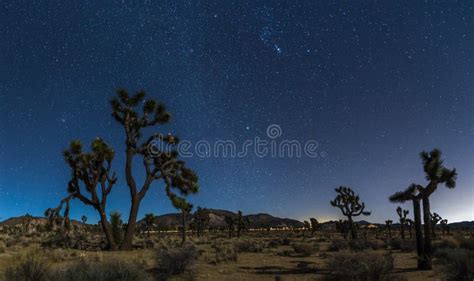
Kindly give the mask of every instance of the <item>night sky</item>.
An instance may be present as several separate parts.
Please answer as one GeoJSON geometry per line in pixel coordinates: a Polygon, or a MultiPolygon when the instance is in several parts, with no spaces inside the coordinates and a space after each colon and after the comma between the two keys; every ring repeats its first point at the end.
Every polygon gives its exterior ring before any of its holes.
{"type": "MultiPolygon", "coordinates": [[[[0,13],[0,219],[26,214],[42,215],[46,208],[55,206],[65,194],[70,173],[62,157],[62,151],[72,139],[80,139],[87,144],[97,136],[104,138],[117,152],[113,167],[120,179],[108,202],[108,211],[118,210],[128,217],[129,195],[124,175],[124,131],[113,119],[108,101],[120,86],[132,92],[143,89],[151,96],[165,103],[172,114],[171,123],[156,130],[165,133],[171,132],[190,142],[228,140],[241,144],[256,137],[268,140],[265,129],[272,124],[278,124],[283,132],[278,140],[318,141],[318,157],[260,157],[250,154],[245,157],[194,157],[185,160],[200,176],[200,192],[188,198],[194,205],[249,213],[266,212],[278,216],[302,219],[313,216],[323,221],[339,217],[339,211],[328,203],[335,195],[334,188],[345,184],[358,192],[372,214],[367,220],[380,221],[396,218],[395,204],[389,203],[388,196],[414,182],[425,184],[419,152],[437,147],[444,152],[445,166],[458,168],[458,186],[453,190],[442,187],[432,196],[431,209],[451,221],[474,220],[474,97],[474,3],[470,1],[273,1],[1,1],[0,13]]],[[[161,214],[174,211],[160,183],[154,185],[141,205],[139,217],[150,212],[161,214]]],[[[71,216],[77,218],[84,214],[93,222],[97,219],[94,209],[76,202],[72,205],[71,216]]],[[[136,173],[143,172],[138,161],[136,173]]]]}

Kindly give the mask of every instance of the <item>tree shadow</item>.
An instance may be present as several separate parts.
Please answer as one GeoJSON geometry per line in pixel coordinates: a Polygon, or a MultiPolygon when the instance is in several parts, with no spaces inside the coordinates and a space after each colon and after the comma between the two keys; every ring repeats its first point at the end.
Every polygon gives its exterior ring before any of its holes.
{"type": "Polygon", "coordinates": [[[322,273],[322,270],[314,267],[314,263],[306,261],[292,261],[296,266],[292,268],[287,268],[279,266],[273,266],[251,267],[240,267],[241,269],[254,271],[254,274],[261,275],[288,275],[295,274],[293,275],[304,274],[311,274],[322,273]]]}

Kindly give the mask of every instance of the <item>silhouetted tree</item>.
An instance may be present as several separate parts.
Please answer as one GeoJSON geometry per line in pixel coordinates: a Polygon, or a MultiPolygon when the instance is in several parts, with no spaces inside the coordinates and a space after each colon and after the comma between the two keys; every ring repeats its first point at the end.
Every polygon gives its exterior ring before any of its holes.
{"type": "Polygon", "coordinates": [[[319,224],[318,220],[314,218],[310,218],[311,230],[311,235],[314,236],[314,232],[318,230],[319,228],[319,224]]]}
{"type": "Polygon", "coordinates": [[[412,238],[412,228],[414,225],[414,221],[408,218],[405,220],[406,224],[406,225],[408,228],[410,239],[412,238]]]}
{"type": "Polygon", "coordinates": [[[391,239],[392,238],[391,231],[391,226],[393,222],[392,220],[386,220],[385,222],[387,231],[388,239],[391,239]]]}
{"type": "Polygon", "coordinates": [[[455,188],[457,175],[456,169],[448,169],[443,166],[443,161],[441,158],[441,150],[435,149],[428,153],[424,151],[419,155],[421,157],[426,178],[430,182],[424,187],[419,185],[419,192],[422,199],[423,205],[424,233],[425,231],[424,240],[425,238],[424,248],[426,259],[426,269],[432,269],[432,254],[431,235],[429,235],[431,230],[430,203],[429,197],[435,192],[439,184],[443,184],[450,189],[455,188]]]}
{"type": "Polygon", "coordinates": [[[152,213],[148,213],[150,214],[145,214],[144,221],[146,228],[148,238],[150,235],[150,231],[154,224],[155,219],[155,215],[152,213]]]}
{"type": "Polygon", "coordinates": [[[407,189],[401,192],[397,192],[388,198],[392,203],[403,203],[410,200],[412,201],[413,205],[414,220],[417,249],[418,265],[418,269],[425,269],[429,268],[427,262],[427,258],[424,249],[424,242],[422,228],[421,219],[420,200],[421,196],[418,192],[421,186],[415,184],[411,184],[407,189]]]}
{"type": "Polygon", "coordinates": [[[341,220],[337,221],[336,220],[335,226],[337,231],[339,231],[341,235],[344,239],[347,239],[348,230],[347,223],[348,222],[341,220]]]}
{"type": "Polygon", "coordinates": [[[246,226],[245,219],[243,216],[241,211],[239,210],[236,217],[235,221],[237,229],[237,237],[240,237],[241,233],[241,231],[245,229],[246,226]]]}
{"type": "Polygon", "coordinates": [[[81,218],[81,222],[84,224],[86,224],[87,220],[87,218],[84,214],[81,218]]]}
{"type": "Polygon", "coordinates": [[[409,210],[405,210],[403,209],[399,206],[400,207],[397,207],[396,211],[399,217],[400,226],[400,230],[401,238],[404,239],[405,239],[405,231],[404,231],[406,223],[407,216],[409,212],[409,210]]]}
{"type": "Polygon", "coordinates": [[[228,232],[228,236],[230,239],[233,235],[234,226],[235,222],[235,218],[233,217],[234,216],[226,215],[224,219],[227,226],[228,232]]]}
{"type": "Polygon", "coordinates": [[[303,225],[304,223],[303,230],[303,237],[306,237],[306,231],[308,231],[312,228],[311,227],[310,223],[306,220],[304,220],[303,225]]]}
{"type": "Polygon", "coordinates": [[[448,220],[446,219],[442,219],[440,223],[442,228],[442,234],[444,238],[445,232],[448,234],[449,234],[449,229],[448,220]]]}
{"type": "MultiPolygon", "coordinates": [[[[62,203],[66,203],[66,209],[69,214],[69,200],[74,199],[78,199],[85,204],[93,207],[99,214],[101,221],[101,226],[107,241],[107,247],[112,250],[117,249],[117,245],[113,239],[109,224],[106,215],[106,207],[107,197],[110,193],[116,181],[115,173],[111,173],[111,164],[114,157],[114,151],[101,138],[96,138],[91,145],[91,152],[84,152],[82,143],[78,140],[72,141],[68,149],[64,151],[63,155],[72,172],[67,191],[69,195],[61,201],[59,208],[62,208],[62,203]]],[[[69,222],[68,215],[64,215],[67,225],[69,222]]]]}
{"type": "Polygon", "coordinates": [[[179,203],[175,204],[175,207],[180,210],[181,210],[182,218],[181,234],[182,242],[181,240],[181,245],[184,245],[186,240],[187,222],[189,213],[190,213],[193,207],[193,205],[189,203],[184,200],[181,200],[179,203]]]}
{"type": "MultiPolygon", "coordinates": [[[[136,227],[137,216],[140,204],[154,181],[163,180],[165,184],[165,191],[171,201],[181,201],[181,198],[170,189],[176,187],[181,195],[198,192],[197,176],[192,170],[186,167],[183,161],[178,160],[178,152],[174,149],[179,140],[171,134],[165,135],[158,133],[152,135],[143,142],[142,135],[144,130],[153,129],[158,125],[168,123],[170,119],[170,115],[162,104],[157,103],[154,99],[145,100],[145,93],[141,91],[131,96],[124,90],[117,90],[117,97],[111,100],[111,105],[113,110],[112,115],[119,124],[124,128],[126,149],[125,176],[131,198],[131,205],[125,237],[121,246],[121,250],[131,250],[132,242],[136,227]],[[135,157],[143,159],[143,168],[145,172],[145,178],[141,185],[138,185],[135,179],[133,166],[135,157]],[[143,106],[140,114],[138,110],[138,106],[143,106]]],[[[173,202],[173,205],[180,205],[182,202],[173,202]]]]}
{"type": "Polygon", "coordinates": [[[442,219],[443,218],[436,213],[432,213],[434,214],[430,214],[431,220],[431,224],[432,234],[434,238],[436,237],[436,233],[435,230],[436,224],[442,220],[442,219]]]}
{"type": "Polygon", "coordinates": [[[198,237],[199,237],[204,234],[205,229],[208,227],[210,219],[210,214],[208,210],[204,208],[198,207],[197,210],[194,215],[194,220],[196,223],[197,233],[198,237]]]}
{"type": "Polygon", "coordinates": [[[112,234],[114,243],[118,246],[120,244],[123,238],[123,231],[122,226],[123,222],[121,218],[121,213],[120,213],[116,211],[112,211],[110,214],[110,221],[112,234]]]}
{"type": "Polygon", "coordinates": [[[357,239],[357,234],[354,225],[353,221],[353,217],[361,215],[365,215],[366,216],[370,215],[370,212],[364,211],[365,207],[364,203],[359,202],[359,196],[355,194],[353,190],[348,187],[341,186],[335,190],[338,194],[334,200],[330,202],[332,206],[337,207],[341,210],[342,214],[347,217],[348,222],[350,229],[352,239],[357,239]]]}

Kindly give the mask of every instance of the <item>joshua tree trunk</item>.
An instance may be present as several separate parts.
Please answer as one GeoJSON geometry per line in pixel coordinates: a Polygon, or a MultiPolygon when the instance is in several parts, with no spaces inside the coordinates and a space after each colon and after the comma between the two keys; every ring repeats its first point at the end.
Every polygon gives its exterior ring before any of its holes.
{"type": "Polygon", "coordinates": [[[422,231],[421,218],[420,203],[419,199],[413,199],[413,206],[414,218],[415,232],[417,249],[418,263],[418,269],[425,269],[424,256],[423,234],[422,231]]]}
{"type": "Polygon", "coordinates": [[[114,240],[113,237],[105,212],[102,208],[99,207],[98,209],[99,215],[100,213],[101,224],[104,234],[105,234],[108,245],[108,249],[113,251],[118,249],[117,245],[114,240]]]}
{"type": "Polygon", "coordinates": [[[132,195],[130,214],[129,217],[126,231],[124,239],[120,248],[122,250],[131,250],[132,248],[132,242],[136,227],[136,223],[140,202],[140,200],[137,195],[132,195]]]}
{"type": "Polygon", "coordinates": [[[432,269],[432,263],[431,259],[432,257],[431,236],[430,234],[431,228],[430,206],[429,197],[425,196],[422,201],[423,205],[423,209],[424,229],[424,268],[422,269],[432,269]]]}
{"type": "Polygon", "coordinates": [[[182,240],[181,242],[183,246],[186,240],[186,212],[183,211],[182,214],[182,231],[181,235],[182,240]]]}
{"type": "Polygon", "coordinates": [[[353,239],[357,239],[357,234],[355,230],[353,221],[351,216],[349,216],[348,219],[351,234],[351,238],[353,239]]]}
{"type": "Polygon", "coordinates": [[[405,237],[404,224],[404,223],[402,220],[400,228],[401,230],[401,237],[404,241],[405,237]]]}

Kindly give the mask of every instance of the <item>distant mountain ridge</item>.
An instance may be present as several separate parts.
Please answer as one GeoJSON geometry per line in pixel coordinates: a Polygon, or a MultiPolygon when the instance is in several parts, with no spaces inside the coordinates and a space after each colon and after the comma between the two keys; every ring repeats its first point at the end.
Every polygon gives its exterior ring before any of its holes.
{"type": "MultiPolygon", "coordinates": [[[[303,227],[303,223],[301,221],[293,219],[276,217],[266,213],[244,215],[243,217],[249,219],[251,223],[251,228],[283,227],[298,228],[303,227]]],[[[35,217],[27,214],[19,217],[12,217],[0,222],[0,227],[9,227],[28,224],[33,225],[43,225],[47,223],[47,219],[43,217],[35,217]]],[[[210,226],[217,227],[226,227],[225,216],[236,216],[237,214],[228,210],[214,209],[208,209],[210,214],[210,226]]],[[[166,227],[175,227],[181,225],[181,213],[169,213],[167,214],[159,215],[155,217],[155,224],[166,227]]],[[[461,221],[447,224],[453,229],[465,228],[470,229],[474,229],[474,221],[461,221]]],[[[372,223],[368,221],[362,220],[357,222],[361,226],[372,224],[381,227],[385,224],[376,223],[372,223]]],[[[335,226],[336,220],[320,223],[325,228],[331,228],[335,226]]],[[[81,226],[82,222],[75,220],[71,220],[72,224],[81,226]]],[[[145,223],[143,218],[136,223],[139,225],[145,223]]],[[[188,217],[191,221],[193,218],[193,213],[188,217]]],[[[394,222],[393,227],[398,226],[394,222]]]]}

